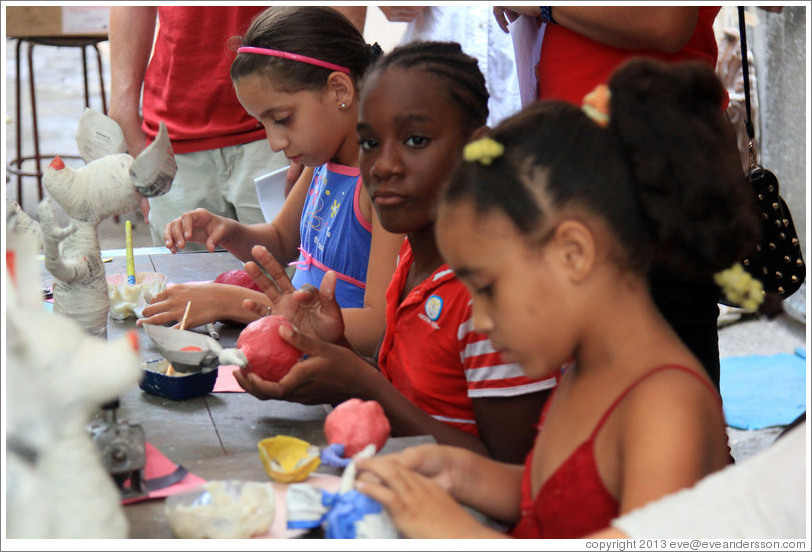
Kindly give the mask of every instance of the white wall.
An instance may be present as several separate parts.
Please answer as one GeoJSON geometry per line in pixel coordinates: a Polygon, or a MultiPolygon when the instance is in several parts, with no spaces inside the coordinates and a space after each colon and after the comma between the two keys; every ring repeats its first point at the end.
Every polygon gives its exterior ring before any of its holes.
{"type": "Polygon", "coordinates": [[[369,44],[379,43],[384,52],[388,52],[398,44],[406,28],[407,23],[394,23],[388,21],[381,10],[372,4],[367,7],[367,15],[364,30],[364,36],[369,44]]]}

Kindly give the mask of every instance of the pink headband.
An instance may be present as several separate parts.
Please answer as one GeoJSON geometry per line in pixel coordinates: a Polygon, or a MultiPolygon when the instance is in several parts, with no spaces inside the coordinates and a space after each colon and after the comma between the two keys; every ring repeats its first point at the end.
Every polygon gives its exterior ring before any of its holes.
{"type": "Polygon", "coordinates": [[[302,55],[288,52],[265,48],[249,46],[244,46],[237,49],[237,53],[248,53],[264,55],[283,58],[297,61],[326,68],[332,70],[350,74],[350,69],[339,65],[302,55]]]}

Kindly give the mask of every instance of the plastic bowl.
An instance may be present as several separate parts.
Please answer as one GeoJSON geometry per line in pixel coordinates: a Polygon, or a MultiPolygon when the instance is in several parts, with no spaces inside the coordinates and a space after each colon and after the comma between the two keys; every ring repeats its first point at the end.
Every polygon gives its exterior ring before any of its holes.
{"type": "Polygon", "coordinates": [[[141,318],[143,309],[148,305],[152,298],[166,288],[167,279],[164,274],[152,272],[136,272],[136,284],[132,285],[127,284],[127,274],[113,274],[107,277],[108,289],[108,294],[110,301],[110,317],[116,320],[123,320],[132,316],[141,318]]]}
{"type": "Polygon", "coordinates": [[[165,359],[155,359],[142,364],[143,376],[139,384],[140,388],[144,391],[151,394],[174,400],[184,400],[208,394],[213,390],[218,374],[218,370],[212,370],[208,372],[183,373],[175,372],[176,375],[165,375],[170,363],[165,359]]]}
{"type": "Polygon", "coordinates": [[[214,480],[206,483],[187,492],[169,496],[166,500],[164,512],[175,535],[179,538],[249,538],[254,535],[266,533],[272,524],[275,513],[275,494],[270,484],[250,481],[214,480]]]}
{"type": "Polygon", "coordinates": [[[275,481],[283,483],[291,483],[305,480],[320,464],[320,453],[319,448],[303,440],[289,436],[279,435],[274,437],[263,439],[258,443],[259,455],[266,473],[275,481]]]}

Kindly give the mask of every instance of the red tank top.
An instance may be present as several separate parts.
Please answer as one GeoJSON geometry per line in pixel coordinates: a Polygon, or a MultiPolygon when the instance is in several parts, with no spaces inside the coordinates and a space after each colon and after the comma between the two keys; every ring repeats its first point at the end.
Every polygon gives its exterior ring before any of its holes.
{"type": "MultiPolygon", "coordinates": [[[[651,375],[662,370],[673,369],[683,370],[700,379],[717,399],[721,407],[721,399],[713,386],[693,370],[679,365],[665,365],[651,370],[636,380],[618,396],[603,415],[589,437],[563,462],[541,486],[534,501],[531,490],[531,470],[533,451],[528,454],[525,463],[522,484],[521,518],[511,533],[516,538],[580,538],[609,526],[610,521],[619,515],[619,502],[607,490],[599,474],[594,453],[594,440],[605,422],[624,397],[639,383],[651,375]]],[[[542,425],[552,400],[552,396],[545,406],[540,419],[542,425]]]]}
{"type": "MultiPolygon", "coordinates": [[[[643,56],[667,62],[694,60],[702,61],[715,70],[718,51],[713,25],[715,19],[721,7],[699,7],[696,26],[693,34],[684,47],[674,54],[655,50],[637,50],[612,47],[598,42],[560,25],[546,24],[537,71],[539,82],[539,99],[559,99],[580,105],[585,94],[589,93],[596,85],[607,82],[612,72],[624,62],[634,57],[643,56]]],[[[726,97],[723,109],[728,105],[726,97]]]]}

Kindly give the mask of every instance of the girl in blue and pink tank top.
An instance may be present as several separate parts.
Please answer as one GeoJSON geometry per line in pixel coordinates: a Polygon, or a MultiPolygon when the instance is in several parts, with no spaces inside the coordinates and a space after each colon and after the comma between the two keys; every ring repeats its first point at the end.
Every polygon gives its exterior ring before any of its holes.
{"type": "Polygon", "coordinates": [[[241,260],[267,293],[215,283],[172,286],[153,300],[148,323],[161,324],[180,319],[189,300],[196,305],[187,323],[194,326],[220,319],[248,323],[271,312],[302,321],[298,303],[291,297],[302,287],[319,289],[328,270],[337,273],[336,299],[344,314],[346,338],[365,355],[372,355],[384,328],[385,289],[393,273],[402,236],[385,232],[378,221],[367,192],[362,189],[358,167],[358,142],[355,129],[358,118],[358,82],[381,51],[380,46],[367,44],[359,30],[337,8],[309,6],[279,7],[265,9],[253,21],[239,41],[231,68],[231,77],[239,104],[264,128],[271,150],[283,153],[294,165],[306,167],[272,222],[247,226],[200,209],[189,211],[168,225],[164,234],[166,246],[174,253],[188,242],[206,243],[209,250],[222,246],[241,260]],[[282,268],[276,273],[273,285],[252,262],[258,255],[282,267],[294,261],[297,267],[292,284],[282,268]]]}
{"type": "Polygon", "coordinates": [[[298,289],[306,283],[318,288],[325,273],[329,270],[337,272],[336,299],[341,308],[362,307],[364,303],[365,284],[371,241],[371,223],[363,214],[360,207],[360,194],[364,193],[359,168],[329,163],[316,169],[309,188],[300,224],[301,245],[292,284],[298,289]]]}

